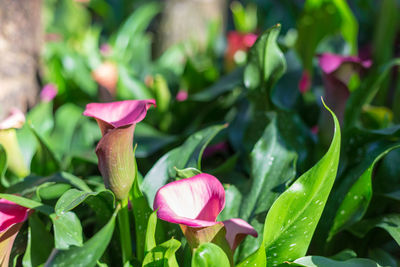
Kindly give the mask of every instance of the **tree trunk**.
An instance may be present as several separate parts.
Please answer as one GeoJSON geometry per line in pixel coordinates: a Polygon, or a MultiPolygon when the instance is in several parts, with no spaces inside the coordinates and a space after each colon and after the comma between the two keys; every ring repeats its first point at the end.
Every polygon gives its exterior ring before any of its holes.
{"type": "Polygon", "coordinates": [[[210,21],[217,21],[221,23],[221,29],[223,29],[226,18],[227,0],[166,0],[164,10],[160,22],[157,40],[158,40],[156,49],[158,54],[160,54],[172,45],[184,40],[193,39],[199,44],[199,46],[204,48],[207,40],[207,34],[208,26],[210,21]]]}
{"type": "Polygon", "coordinates": [[[0,0],[0,53],[1,57],[0,64],[0,117],[2,119],[11,107],[17,107],[24,111],[29,107],[33,105],[38,94],[38,86],[37,77],[39,57],[42,36],[41,31],[40,15],[41,11],[41,0],[0,0]]]}

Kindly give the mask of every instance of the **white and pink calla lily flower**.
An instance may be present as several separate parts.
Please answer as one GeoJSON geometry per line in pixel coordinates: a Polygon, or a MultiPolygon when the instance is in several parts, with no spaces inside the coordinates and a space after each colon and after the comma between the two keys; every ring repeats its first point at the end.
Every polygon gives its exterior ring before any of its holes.
{"type": "Polygon", "coordinates": [[[226,240],[229,244],[231,250],[234,251],[239,243],[243,240],[245,236],[250,235],[257,237],[257,233],[252,226],[243,220],[236,218],[221,222],[217,222],[217,217],[221,212],[225,206],[225,192],[223,187],[219,180],[213,176],[208,174],[202,173],[190,178],[179,180],[168,184],[159,189],[156,195],[153,207],[157,212],[158,217],[162,220],[193,228],[201,228],[210,227],[222,223],[226,231],[226,240]]]}
{"type": "Polygon", "coordinates": [[[14,241],[23,223],[29,216],[30,209],[20,206],[10,201],[4,199],[0,199],[0,266],[8,266],[10,256],[14,241]]]}
{"type": "Polygon", "coordinates": [[[0,130],[5,130],[10,129],[21,128],[24,124],[26,120],[25,116],[23,112],[17,108],[12,108],[9,113],[7,117],[2,121],[0,123],[0,130]]]}

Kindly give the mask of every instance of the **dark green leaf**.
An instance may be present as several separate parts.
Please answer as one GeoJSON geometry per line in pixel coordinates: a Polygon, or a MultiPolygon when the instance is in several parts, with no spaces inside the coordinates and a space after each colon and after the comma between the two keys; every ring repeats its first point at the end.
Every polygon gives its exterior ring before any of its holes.
{"type": "Polygon", "coordinates": [[[94,236],[84,243],[82,247],[72,247],[67,250],[56,250],[52,255],[46,262],[46,266],[63,266],[67,267],[74,266],[83,266],[88,267],[95,266],[97,262],[103,254],[107,247],[111,239],[114,230],[115,224],[115,220],[118,209],[117,209],[112,216],[107,224],[98,232],[94,236]]]}
{"type": "Polygon", "coordinates": [[[297,266],[312,267],[380,267],[380,265],[373,261],[372,260],[359,258],[351,259],[344,261],[338,261],[323,257],[319,256],[309,256],[301,258],[300,258],[294,261],[297,265],[297,266]]]}
{"type": "Polygon", "coordinates": [[[4,176],[7,169],[7,155],[5,150],[3,146],[0,143],[0,180],[2,180],[4,176]]]}
{"type": "Polygon", "coordinates": [[[400,246],[400,214],[390,214],[377,218],[365,220],[361,221],[349,229],[354,234],[359,237],[363,237],[371,230],[376,227],[382,228],[388,232],[400,246]]]}
{"type": "Polygon", "coordinates": [[[179,147],[172,150],[159,159],[146,175],[141,187],[146,196],[151,207],[156,193],[158,189],[167,183],[170,178],[175,178],[176,174],[174,167],[181,169],[192,167],[201,169],[201,157],[205,148],[215,136],[219,132],[227,126],[225,125],[220,125],[214,126],[202,130],[192,135],[179,147]]]}
{"type": "Polygon", "coordinates": [[[6,199],[19,205],[28,208],[36,210],[43,213],[44,214],[48,215],[52,214],[54,210],[53,209],[52,207],[33,200],[18,196],[9,194],[4,194],[0,193],[0,198],[6,199]]]}
{"type": "Polygon", "coordinates": [[[54,243],[52,235],[48,231],[45,226],[36,214],[32,214],[29,219],[28,240],[26,251],[23,258],[23,267],[33,267],[38,266],[46,262],[46,260],[50,254],[54,243]]]}
{"type": "Polygon", "coordinates": [[[335,126],[334,136],[330,148],[322,159],[313,167],[296,180],[274,203],[268,213],[265,221],[263,242],[265,247],[267,258],[267,266],[271,266],[295,259],[304,256],[307,250],[312,237],[321,215],[331,189],[335,180],[338,166],[340,150],[340,130],[339,123],[335,115],[327,108],[331,112],[335,126]]]}

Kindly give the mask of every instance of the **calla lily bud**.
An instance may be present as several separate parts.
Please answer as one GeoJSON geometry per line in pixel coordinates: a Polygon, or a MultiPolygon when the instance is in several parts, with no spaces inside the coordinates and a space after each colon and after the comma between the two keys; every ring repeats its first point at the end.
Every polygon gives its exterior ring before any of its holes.
{"type": "Polygon", "coordinates": [[[102,137],[96,148],[99,169],[103,177],[104,181],[106,187],[113,191],[118,200],[122,200],[127,198],[135,177],[135,172],[136,168],[133,150],[133,140],[135,125],[145,118],[148,109],[155,104],[155,100],[131,100],[127,101],[123,101],[107,103],[92,103],[87,105],[83,115],[95,118],[102,133],[102,137]]]}
{"type": "Polygon", "coordinates": [[[19,146],[15,129],[17,128],[21,128],[25,122],[25,116],[18,108],[13,108],[8,115],[4,120],[0,122],[0,143],[4,148],[6,152],[8,161],[8,166],[11,171],[19,177],[24,177],[28,175],[29,171],[24,160],[22,153],[19,146]]]}
{"type": "Polygon", "coordinates": [[[232,260],[234,250],[247,234],[257,237],[257,233],[252,226],[243,220],[237,218],[219,222],[216,221],[218,215],[223,209],[225,205],[225,191],[218,179],[211,175],[203,173],[189,178],[172,182],[160,188],[156,194],[153,208],[157,211],[157,216],[161,219],[173,223],[179,224],[188,241],[190,246],[195,250],[201,243],[211,242],[220,246],[232,260]]]}
{"type": "Polygon", "coordinates": [[[40,98],[42,102],[49,102],[53,100],[56,96],[58,92],[58,91],[55,85],[51,84],[46,84],[42,89],[40,93],[40,98]]]}

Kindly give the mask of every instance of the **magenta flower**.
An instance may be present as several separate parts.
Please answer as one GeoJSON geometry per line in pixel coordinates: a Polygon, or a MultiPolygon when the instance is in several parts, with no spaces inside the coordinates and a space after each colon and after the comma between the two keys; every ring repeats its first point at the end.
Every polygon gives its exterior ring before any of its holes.
{"type": "Polygon", "coordinates": [[[102,133],[102,137],[96,148],[96,153],[99,161],[98,166],[104,180],[105,185],[115,193],[117,199],[121,200],[126,198],[132,185],[135,173],[136,166],[133,151],[133,137],[136,124],[145,118],[148,109],[155,104],[155,100],[130,100],[107,103],[92,103],[87,105],[83,115],[95,118],[102,133]]]}
{"type": "Polygon", "coordinates": [[[40,93],[40,97],[41,101],[45,102],[49,102],[53,100],[56,96],[58,92],[58,91],[55,85],[53,84],[46,84],[42,89],[40,93]]]}
{"type": "Polygon", "coordinates": [[[14,241],[23,223],[29,215],[30,210],[24,207],[18,205],[10,201],[4,199],[0,199],[0,260],[1,266],[8,266],[9,262],[10,255],[14,241]]]}
{"type": "MultiPolygon", "coordinates": [[[[176,181],[168,184],[159,189],[156,195],[153,207],[160,219],[173,223],[180,224],[182,229],[189,228],[191,232],[204,229],[211,228],[216,225],[221,225],[226,231],[225,238],[232,252],[236,249],[237,245],[243,240],[246,235],[251,235],[257,238],[257,233],[251,225],[241,219],[232,219],[221,222],[216,221],[218,215],[223,209],[225,205],[225,191],[218,179],[211,175],[203,173],[189,178],[176,181]]],[[[203,239],[202,242],[212,242],[215,236],[209,234],[205,234],[209,240],[203,239]]],[[[188,238],[189,243],[192,241],[188,238]]]]}
{"type": "Polygon", "coordinates": [[[309,72],[310,71],[304,70],[302,74],[301,78],[299,82],[299,89],[301,93],[304,93],[308,91],[311,87],[311,76],[309,72]]]}
{"type": "Polygon", "coordinates": [[[350,80],[354,74],[361,74],[372,65],[372,60],[363,60],[358,57],[352,56],[345,56],[327,53],[326,53],[319,56],[319,64],[322,70],[325,90],[325,97],[327,105],[330,106],[337,116],[340,121],[343,121],[343,119],[346,102],[350,94],[350,91],[348,86],[350,80]]]}
{"type": "Polygon", "coordinates": [[[183,101],[187,100],[188,96],[188,92],[185,90],[181,90],[177,93],[176,98],[176,100],[179,102],[183,102],[183,101]]]}

